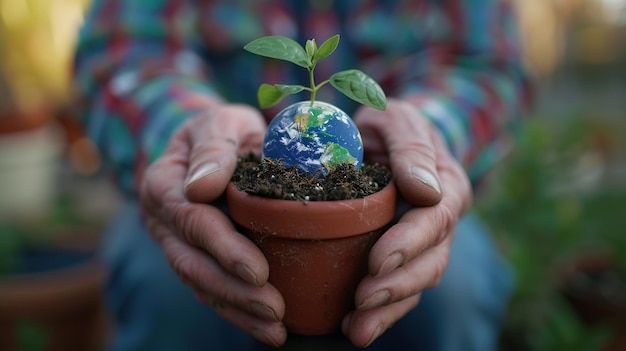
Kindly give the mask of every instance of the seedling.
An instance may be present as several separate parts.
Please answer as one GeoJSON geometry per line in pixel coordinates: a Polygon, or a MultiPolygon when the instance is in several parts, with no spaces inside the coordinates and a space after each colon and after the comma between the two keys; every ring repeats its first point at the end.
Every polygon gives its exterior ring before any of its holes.
{"type": "Polygon", "coordinates": [[[314,69],[319,62],[334,52],[338,45],[340,35],[334,35],[318,47],[314,39],[307,40],[305,48],[292,39],[282,36],[269,36],[259,38],[244,46],[245,50],[258,55],[290,62],[307,69],[309,73],[310,86],[277,84],[273,85],[264,83],[259,87],[257,95],[260,108],[268,108],[276,104],[288,95],[299,93],[304,90],[311,92],[311,107],[314,103],[317,91],[323,86],[329,83],[339,91],[359,103],[381,110],[386,109],[386,97],[381,87],[370,77],[358,69],[352,69],[338,72],[318,84],[315,83],[314,69]]]}

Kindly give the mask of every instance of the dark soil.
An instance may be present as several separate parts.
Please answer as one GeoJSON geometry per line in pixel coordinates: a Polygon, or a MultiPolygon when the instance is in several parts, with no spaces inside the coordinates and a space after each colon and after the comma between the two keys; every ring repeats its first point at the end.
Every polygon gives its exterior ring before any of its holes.
{"type": "Polygon", "coordinates": [[[256,195],[270,198],[303,201],[329,201],[361,198],[379,191],[391,181],[391,172],[387,167],[377,164],[364,164],[358,171],[353,165],[343,164],[330,171],[325,175],[319,173],[311,174],[299,171],[297,166],[285,167],[282,162],[265,159],[261,161],[253,154],[239,159],[239,163],[234,175],[233,180],[239,190],[256,195]]]}

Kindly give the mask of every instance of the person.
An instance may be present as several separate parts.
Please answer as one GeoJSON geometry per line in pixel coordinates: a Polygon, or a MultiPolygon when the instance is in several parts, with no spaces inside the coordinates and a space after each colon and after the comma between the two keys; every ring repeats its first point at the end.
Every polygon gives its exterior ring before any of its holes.
{"type": "Polygon", "coordinates": [[[339,32],[341,38],[338,49],[315,69],[320,80],[341,69],[359,68],[381,83],[389,98],[385,112],[357,106],[326,88],[318,92],[318,99],[335,104],[353,116],[362,133],[367,160],[389,164],[402,199],[397,221],[370,250],[369,272],[355,292],[355,309],[345,316],[341,330],[352,347],[376,349],[469,350],[495,350],[504,311],[513,286],[512,277],[481,222],[471,210],[472,187],[513,142],[528,95],[511,3],[505,0],[324,1],[94,0],[80,33],[75,62],[75,83],[85,128],[102,150],[107,167],[127,199],[108,230],[103,248],[108,271],[107,299],[115,324],[110,350],[244,350],[284,344],[289,336],[281,322],[285,309],[281,295],[267,280],[270,273],[262,253],[235,228],[224,211],[222,195],[240,156],[250,151],[258,153],[269,118],[292,101],[288,99],[274,109],[259,111],[256,107],[256,90],[260,83],[303,84],[307,71],[288,63],[260,58],[241,49],[247,42],[265,35],[286,35],[302,44],[309,38],[320,42],[339,32]]]}

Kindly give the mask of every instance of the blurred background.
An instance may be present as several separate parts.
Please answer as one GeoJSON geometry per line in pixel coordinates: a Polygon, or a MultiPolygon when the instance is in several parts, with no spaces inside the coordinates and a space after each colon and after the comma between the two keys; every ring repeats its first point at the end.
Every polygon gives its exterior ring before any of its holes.
{"type": "Polygon", "coordinates": [[[86,138],[74,119],[69,76],[71,60],[79,28],[88,0],[0,0],[0,351],[64,350],[101,350],[110,326],[104,312],[101,293],[105,275],[97,255],[101,234],[106,222],[116,209],[119,199],[117,193],[102,174],[99,155],[94,144],[86,138]]]}
{"type": "MultiPolygon", "coordinates": [[[[516,276],[518,285],[504,325],[501,350],[626,350],[626,118],[626,0],[516,0],[515,5],[522,27],[526,66],[535,86],[535,105],[528,117],[520,144],[481,184],[475,205],[493,231],[516,276]]],[[[75,122],[68,76],[76,35],[89,0],[0,0],[0,350],[100,350],[111,327],[103,310],[101,294],[104,273],[99,265],[97,251],[102,230],[121,199],[102,173],[99,152],[75,122]]]]}

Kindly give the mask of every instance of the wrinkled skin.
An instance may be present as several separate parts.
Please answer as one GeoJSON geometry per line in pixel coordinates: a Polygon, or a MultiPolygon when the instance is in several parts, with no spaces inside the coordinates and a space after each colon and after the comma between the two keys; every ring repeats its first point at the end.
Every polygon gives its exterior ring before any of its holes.
{"type": "MultiPolygon", "coordinates": [[[[140,194],[146,223],[151,234],[161,245],[171,265],[183,282],[192,288],[200,301],[211,306],[225,319],[264,343],[278,347],[286,341],[287,333],[281,322],[285,311],[285,304],[279,292],[268,282],[269,268],[264,256],[252,242],[237,232],[231,222],[218,206],[218,200],[224,191],[236,167],[238,155],[252,151],[259,154],[266,126],[260,113],[253,108],[242,105],[221,104],[188,121],[177,130],[164,154],[145,171],[140,194]]],[[[410,103],[389,99],[387,111],[379,111],[364,107],[356,113],[354,118],[362,133],[367,158],[390,165],[401,196],[407,203],[399,220],[375,244],[369,256],[369,275],[359,284],[355,297],[356,309],[343,319],[342,330],[355,346],[365,347],[417,305],[423,290],[437,285],[447,265],[456,222],[471,205],[471,188],[463,168],[449,153],[440,134],[410,103]]]]}

